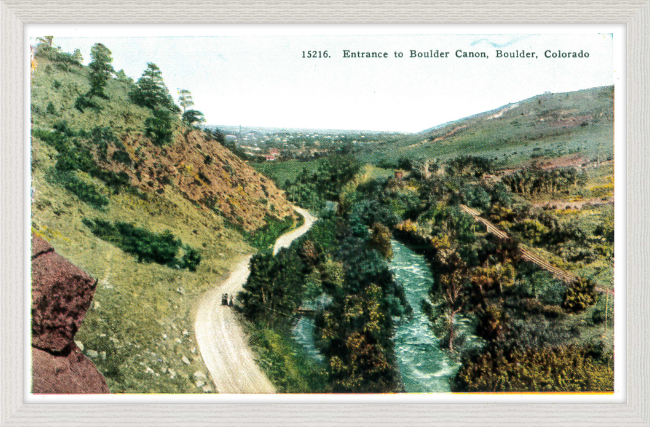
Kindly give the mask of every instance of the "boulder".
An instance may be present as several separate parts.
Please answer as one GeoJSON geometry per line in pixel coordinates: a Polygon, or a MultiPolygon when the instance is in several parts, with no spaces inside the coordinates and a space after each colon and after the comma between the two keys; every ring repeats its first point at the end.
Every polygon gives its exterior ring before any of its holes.
{"type": "Polygon", "coordinates": [[[82,354],[78,347],[73,343],[69,348],[67,354],[52,354],[37,348],[32,348],[32,393],[37,394],[89,394],[110,393],[105,379],[92,362],[82,354]]]}
{"type": "Polygon", "coordinates": [[[31,306],[32,324],[32,393],[37,394],[51,394],[110,393],[105,379],[92,362],[81,353],[82,344],[76,345],[74,338],[92,301],[97,281],[55,252],[47,241],[32,235],[32,302],[31,306]]]}
{"type": "Polygon", "coordinates": [[[83,271],[55,252],[48,243],[34,235],[32,242],[32,302],[31,306],[32,320],[32,345],[43,350],[54,352],[62,352],[69,346],[73,344],[73,338],[79,328],[90,305],[95,291],[96,281],[83,271]]]}

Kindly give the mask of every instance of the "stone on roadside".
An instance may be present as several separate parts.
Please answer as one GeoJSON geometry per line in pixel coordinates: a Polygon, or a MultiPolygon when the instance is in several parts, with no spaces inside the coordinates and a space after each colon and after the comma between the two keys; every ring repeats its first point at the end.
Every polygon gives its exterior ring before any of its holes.
{"type": "Polygon", "coordinates": [[[181,360],[184,364],[189,365],[191,363],[189,359],[185,356],[182,356],[181,360]]]}
{"type": "Polygon", "coordinates": [[[83,351],[84,349],[84,347],[81,341],[75,341],[75,343],[79,349],[79,350],[83,351]]]}
{"type": "Polygon", "coordinates": [[[99,354],[97,351],[93,350],[88,350],[86,353],[87,356],[91,358],[97,358],[99,354]]]}

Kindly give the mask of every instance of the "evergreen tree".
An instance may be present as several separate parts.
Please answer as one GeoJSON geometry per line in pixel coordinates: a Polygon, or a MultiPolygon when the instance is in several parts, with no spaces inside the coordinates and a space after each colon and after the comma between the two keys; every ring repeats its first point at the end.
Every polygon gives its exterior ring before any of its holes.
{"type": "Polygon", "coordinates": [[[180,108],[174,102],[163,80],[161,71],[157,65],[153,63],[148,63],[148,67],[143,73],[142,77],[138,81],[135,88],[130,94],[133,101],[138,105],[152,109],[156,109],[163,108],[168,110],[173,113],[180,113],[180,108]]]}
{"type": "Polygon", "coordinates": [[[38,43],[41,44],[45,44],[50,47],[53,47],[53,36],[46,36],[37,38],[38,43]]]}
{"type": "Polygon", "coordinates": [[[179,97],[178,99],[179,103],[183,109],[183,113],[185,113],[187,108],[193,106],[194,104],[191,93],[189,90],[183,89],[179,89],[178,91],[179,97]]]}
{"type": "Polygon", "coordinates": [[[153,110],[153,116],[146,119],[145,122],[145,135],[151,139],[157,146],[164,146],[170,144],[172,141],[173,131],[171,114],[166,110],[163,109],[153,110]]]}
{"type": "Polygon", "coordinates": [[[83,62],[83,57],[81,53],[80,49],[75,49],[75,50],[72,56],[72,59],[80,64],[83,62]]]}
{"type": "Polygon", "coordinates": [[[111,51],[102,44],[97,42],[91,49],[91,56],[92,60],[89,65],[90,70],[90,80],[91,88],[88,94],[89,97],[96,96],[103,98],[108,98],[104,91],[108,80],[114,72],[114,70],[111,64],[112,60],[111,51]]]}
{"type": "Polygon", "coordinates": [[[195,124],[202,123],[206,121],[203,114],[199,111],[191,109],[183,113],[182,117],[182,121],[188,125],[191,126],[195,124]]]}

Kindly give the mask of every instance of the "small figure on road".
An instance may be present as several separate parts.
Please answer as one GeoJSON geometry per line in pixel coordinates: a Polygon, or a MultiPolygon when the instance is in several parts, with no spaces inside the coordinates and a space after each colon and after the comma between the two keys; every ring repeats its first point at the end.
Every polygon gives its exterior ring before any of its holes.
{"type": "Polygon", "coordinates": [[[230,297],[229,306],[232,307],[234,305],[233,296],[231,295],[230,297]]]}

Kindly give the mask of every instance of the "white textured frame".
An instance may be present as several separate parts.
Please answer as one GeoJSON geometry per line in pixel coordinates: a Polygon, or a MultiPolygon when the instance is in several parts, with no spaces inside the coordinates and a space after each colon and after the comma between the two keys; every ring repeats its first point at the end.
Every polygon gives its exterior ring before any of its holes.
{"type": "Polygon", "coordinates": [[[526,2],[515,0],[452,0],[429,2],[420,0],[390,1],[367,0],[362,2],[274,0],[213,1],[201,0],[115,0],[111,1],[55,0],[0,0],[0,394],[0,426],[19,426],[107,425],[114,426],[230,425],[237,424],[272,426],[310,425],[381,426],[405,425],[486,426],[650,426],[650,364],[648,316],[650,308],[650,290],[644,286],[650,276],[650,224],[645,213],[650,211],[650,146],[646,145],[650,136],[650,0],[557,0],[526,2]],[[24,403],[24,291],[24,199],[23,58],[23,26],[28,23],[395,23],[625,23],[627,28],[627,394],[626,404],[478,404],[464,405],[418,404],[326,404],[132,404],[52,405],[24,403]]]}

